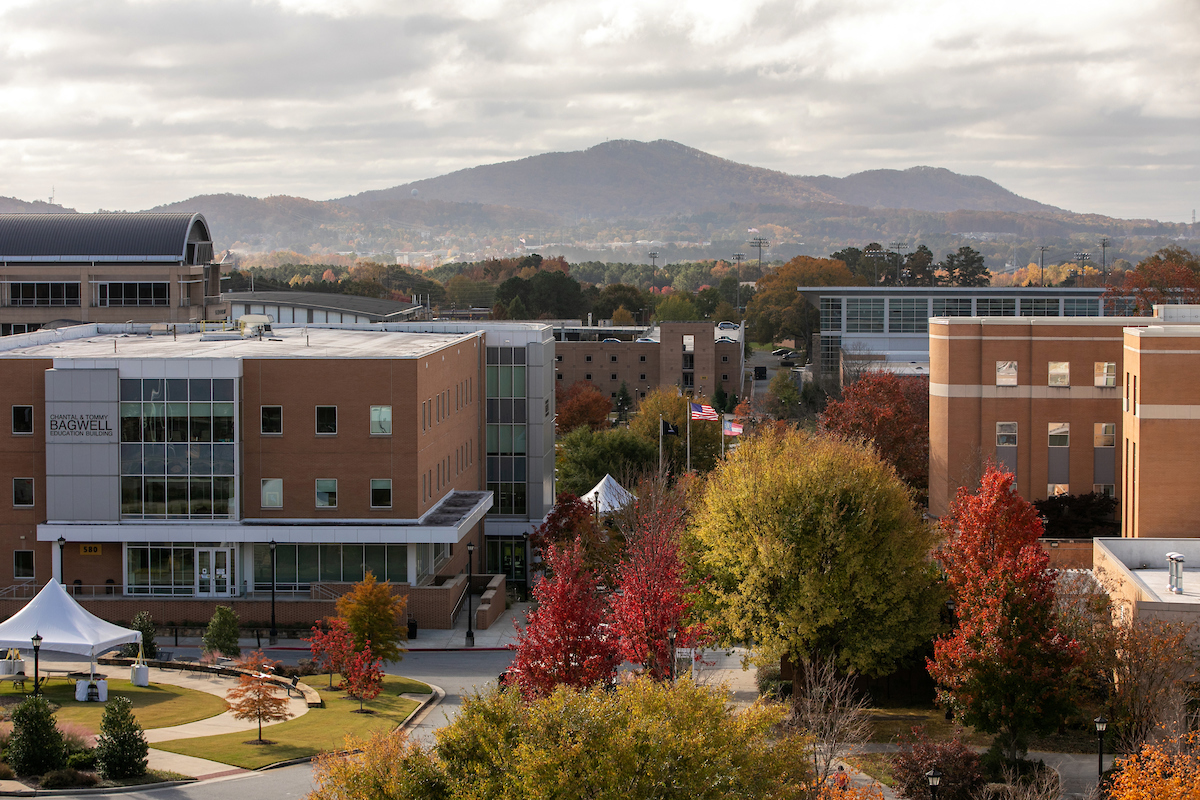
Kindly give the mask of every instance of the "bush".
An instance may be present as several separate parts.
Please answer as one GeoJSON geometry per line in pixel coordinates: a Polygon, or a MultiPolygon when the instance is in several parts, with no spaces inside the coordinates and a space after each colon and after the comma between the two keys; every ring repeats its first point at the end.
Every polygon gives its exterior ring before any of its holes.
{"type": "Polygon", "coordinates": [[[74,788],[95,786],[98,782],[95,775],[80,772],[71,768],[64,768],[51,771],[43,775],[39,784],[41,788],[52,789],[74,788]]]}
{"type": "Polygon", "coordinates": [[[938,795],[940,800],[971,800],[985,785],[979,756],[960,740],[957,732],[950,741],[934,741],[928,737],[923,726],[913,727],[911,734],[899,736],[899,750],[892,758],[892,769],[895,780],[894,789],[900,797],[914,800],[928,798],[929,790],[926,773],[935,767],[943,773],[938,795]]]}
{"type": "Polygon", "coordinates": [[[68,755],[89,750],[93,747],[93,737],[89,730],[78,724],[72,722],[60,723],[58,728],[63,740],[65,750],[68,755]]]}
{"type": "Polygon", "coordinates": [[[133,715],[131,701],[124,697],[115,697],[106,704],[101,723],[101,731],[95,751],[97,766],[106,779],[118,779],[139,777],[145,774],[147,766],[148,745],[142,729],[133,715]]]}
{"type": "Polygon", "coordinates": [[[231,607],[218,605],[202,637],[204,653],[219,653],[231,659],[241,654],[239,642],[239,622],[238,615],[231,607]]]}
{"type": "Polygon", "coordinates": [[[96,768],[96,755],[94,750],[89,749],[72,753],[67,758],[67,767],[72,769],[88,771],[94,771],[96,768]]]}
{"type": "Polygon", "coordinates": [[[0,762],[0,780],[11,780],[15,778],[15,773],[11,766],[6,763],[0,762]]]}
{"type": "Polygon", "coordinates": [[[8,760],[13,769],[20,775],[40,775],[65,766],[66,753],[62,736],[55,724],[55,719],[49,704],[44,697],[29,697],[12,711],[13,731],[9,741],[8,760]]]}
{"type": "Polygon", "coordinates": [[[984,753],[981,762],[982,771],[986,779],[990,782],[1010,782],[1014,780],[1026,783],[1037,778],[1045,766],[1043,761],[1034,762],[1023,758],[1009,759],[1000,745],[994,744],[989,750],[984,753]]]}
{"type": "MultiPolygon", "coordinates": [[[[146,659],[153,659],[158,657],[158,647],[155,640],[155,628],[152,617],[148,611],[141,611],[133,618],[130,627],[142,634],[141,650],[146,659]]],[[[136,658],[139,651],[139,643],[129,643],[122,646],[119,655],[125,658],[136,658]]]]}

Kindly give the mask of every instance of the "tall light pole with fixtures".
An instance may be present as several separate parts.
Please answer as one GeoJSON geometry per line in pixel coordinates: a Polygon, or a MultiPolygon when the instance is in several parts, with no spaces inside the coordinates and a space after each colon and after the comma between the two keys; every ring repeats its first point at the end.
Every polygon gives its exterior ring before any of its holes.
{"type": "Polygon", "coordinates": [[[1074,254],[1079,267],[1079,276],[1081,282],[1085,273],[1086,263],[1090,261],[1091,255],[1087,252],[1078,252],[1074,254]]]}
{"type": "Polygon", "coordinates": [[[903,264],[903,258],[904,252],[908,249],[909,245],[907,242],[899,241],[889,243],[889,247],[899,256],[897,267],[897,286],[902,285],[902,281],[901,272],[903,264]]]}
{"type": "Polygon", "coordinates": [[[1106,250],[1109,245],[1109,237],[1101,237],[1100,243],[1102,250],[1102,274],[1107,282],[1106,250]]]}
{"type": "Polygon", "coordinates": [[[745,254],[740,252],[732,255],[735,263],[736,289],[735,287],[735,302],[739,315],[741,315],[740,294],[740,266],[745,258],[745,254]]]}
{"type": "Polygon", "coordinates": [[[269,643],[273,645],[277,643],[276,610],[276,542],[272,539],[269,544],[270,548],[271,562],[271,625],[269,635],[269,643]]]}
{"type": "Polygon", "coordinates": [[[1107,721],[1102,715],[1094,720],[1098,739],[1098,778],[1102,780],[1104,771],[1103,760],[1103,745],[1104,735],[1107,725],[1107,721]]]}
{"type": "Polygon", "coordinates": [[[762,266],[762,253],[764,249],[770,249],[770,241],[763,237],[755,237],[750,242],[751,247],[758,249],[758,265],[761,272],[762,266]]]}
{"type": "Polygon", "coordinates": [[[651,251],[647,254],[652,263],[652,269],[656,269],[656,260],[659,256],[659,253],[656,251],[651,251]]]}
{"type": "Polygon", "coordinates": [[[1040,260],[1040,267],[1041,275],[1039,283],[1039,286],[1044,287],[1044,254],[1050,247],[1042,245],[1044,246],[1039,246],[1040,260]]]}
{"type": "Polygon", "coordinates": [[[465,642],[465,647],[474,647],[474,635],[472,627],[472,599],[471,595],[472,591],[473,575],[473,555],[475,547],[474,542],[467,543],[468,559],[468,578],[467,593],[468,605],[467,628],[465,642]]]}

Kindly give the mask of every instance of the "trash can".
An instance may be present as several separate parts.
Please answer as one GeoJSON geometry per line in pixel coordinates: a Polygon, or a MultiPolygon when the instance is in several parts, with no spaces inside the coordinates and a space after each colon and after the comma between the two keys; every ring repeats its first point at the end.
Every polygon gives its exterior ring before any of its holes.
{"type": "Polygon", "coordinates": [[[108,698],[108,694],[107,681],[103,679],[96,681],[100,702],[107,702],[108,698]]]}
{"type": "Polygon", "coordinates": [[[148,665],[142,664],[132,664],[131,669],[130,680],[133,685],[141,687],[145,687],[149,685],[148,670],[148,665]]]}
{"type": "Polygon", "coordinates": [[[88,687],[89,681],[85,679],[76,680],[75,700],[81,702],[87,701],[88,697],[88,687]]]}
{"type": "Polygon", "coordinates": [[[410,617],[408,621],[408,639],[413,640],[417,638],[418,632],[418,625],[415,619],[410,617]]]}

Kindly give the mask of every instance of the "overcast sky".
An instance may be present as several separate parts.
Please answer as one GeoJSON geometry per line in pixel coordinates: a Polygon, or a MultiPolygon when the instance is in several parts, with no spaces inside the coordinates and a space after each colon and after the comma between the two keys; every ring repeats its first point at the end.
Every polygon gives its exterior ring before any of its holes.
{"type": "Polygon", "coordinates": [[[142,209],[204,193],[288,194],[325,199],[552,150],[580,150],[609,138],[670,139],[737,161],[793,173],[843,175],[867,169],[931,165],[988,177],[1027,197],[1083,212],[1184,221],[1200,203],[1200,0],[1004,0],[834,0],[685,2],[681,0],[307,0],[178,2],[151,0],[0,0],[0,195],[56,201],[79,210],[142,209]]]}

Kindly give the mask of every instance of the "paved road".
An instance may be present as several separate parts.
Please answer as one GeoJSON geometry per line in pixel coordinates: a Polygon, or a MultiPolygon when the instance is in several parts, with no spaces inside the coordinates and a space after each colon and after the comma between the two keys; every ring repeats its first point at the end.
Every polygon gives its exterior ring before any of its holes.
{"type": "MultiPolygon", "coordinates": [[[[409,652],[401,663],[389,665],[388,672],[435,684],[446,692],[445,700],[423,719],[412,734],[424,741],[432,741],[433,731],[445,725],[460,709],[463,697],[496,681],[498,676],[511,662],[513,654],[509,651],[409,652]]],[[[239,800],[300,800],[312,790],[312,766],[306,764],[176,787],[132,793],[95,794],[88,797],[120,800],[225,800],[234,796],[239,800]]]]}

